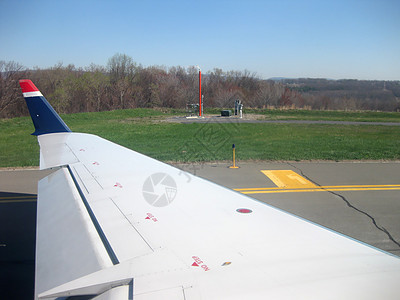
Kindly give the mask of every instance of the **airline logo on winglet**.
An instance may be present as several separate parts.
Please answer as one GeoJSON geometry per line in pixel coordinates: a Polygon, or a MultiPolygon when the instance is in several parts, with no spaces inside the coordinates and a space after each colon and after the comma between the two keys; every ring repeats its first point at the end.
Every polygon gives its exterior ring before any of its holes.
{"type": "Polygon", "coordinates": [[[25,79],[19,81],[23,95],[27,104],[29,112],[31,116],[35,129],[34,135],[38,136],[44,134],[64,132],[72,132],[65,123],[44,97],[37,87],[33,84],[31,80],[25,79]]]}
{"type": "Polygon", "coordinates": [[[32,97],[43,96],[36,86],[33,84],[31,80],[19,80],[22,91],[24,97],[32,97]]]}

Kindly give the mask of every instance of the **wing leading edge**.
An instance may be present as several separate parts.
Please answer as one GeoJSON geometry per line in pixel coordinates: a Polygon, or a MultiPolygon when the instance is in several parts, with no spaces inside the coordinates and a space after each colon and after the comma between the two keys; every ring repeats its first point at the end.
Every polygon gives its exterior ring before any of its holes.
{"type": "MultiPolygon", "coordinates": [[[[41,152],[41,168],[62,168],[39,183],[36,295],[40,299],[90,295],[95,299],[231,299],[294,299],[377,299],[397,299],[400,279],[400,260],[396,257],[264,204],[93,135],[71,132],[64,127],[62,131],[43,133],[38,136],[41,152]],[[62,191],[62,196],[54,197],[56,191],[62,191]]],[[[42,125],[41,132],[48,132],[42,125]]]]}

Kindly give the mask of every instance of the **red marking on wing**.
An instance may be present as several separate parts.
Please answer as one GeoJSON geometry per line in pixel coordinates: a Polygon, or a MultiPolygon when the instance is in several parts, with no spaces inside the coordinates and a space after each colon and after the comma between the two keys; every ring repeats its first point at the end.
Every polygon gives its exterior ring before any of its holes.
{"type": "Polygon", "coordinates": [[[20,80],[19,83],[23,93],[39,91],[37,87],[33,84],[31,80],[24,79],[26,80],[20,80]]]}
{"type": "Polygon", "coordinates": [[[252,213],[252,210],[245,208],[242,208],[235,210],[240,213],[249,214],[247,213],[252,213]]]}
{"type": "Polygon", "coordinates": [[[152,220],[153,222],[157,222],[158,221],[157,218],[153,217],[155,216],[150,213],[147,213],[147,217],[144,219],[152,220]]]}
{"type": "Polygon", "coordinates": [[[194,261],[195,262],[191,265],[194,266],[200,267],[205,271],[209,271],[210,269],[200,258],[196,256],[192,256],[192,258],[194,261]]]}

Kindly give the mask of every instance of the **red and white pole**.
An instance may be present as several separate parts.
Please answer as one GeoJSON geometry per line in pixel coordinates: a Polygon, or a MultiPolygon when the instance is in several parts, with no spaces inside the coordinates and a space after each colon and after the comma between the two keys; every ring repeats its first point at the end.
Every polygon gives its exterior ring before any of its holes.
{"type": "Polygon", "coordinates": [[[201,88],[201,70],[199,67],[199,117],[203,116],[202,115],[202,103],[201,88]]]}

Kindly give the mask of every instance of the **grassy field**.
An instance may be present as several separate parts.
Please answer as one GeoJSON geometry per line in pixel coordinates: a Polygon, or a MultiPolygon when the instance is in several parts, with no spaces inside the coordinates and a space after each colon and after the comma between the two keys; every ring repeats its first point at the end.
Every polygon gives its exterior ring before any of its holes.
{"type": "MultiPolygon", "coordinates": [[[[165,161],[180,161],[184,162],[201,161],[230,160],[232,153],[232,143],[236,145],[237,160],[382,160],[400,160],[400,126],[300,124],[291,124],[207,123],[185,124],[165,122],[166,118],[176,115],[183,115],[183,111],[142,109],[63,115],[61,116],[73,131],[92,133],[152,157],[165,161]]],[[[39,164],[39,149],[36,138],[30,135],[34,128],[29,117],[0,120],[0,167],[35,166],[39,164]]],[[[270,114],[276,114],[278,119],[330,120],[353,121],[377,121],[400,122],[400,114],[368,112],[359,113],[311,111],[278,111],[270,114]]]]}
{"type": "MultiPolygon", "coordinates": [[[[400,113],[394,112],[381,112],[363,111],[359,112],[349,111],[329,111],[307,110],[285,110],[253,109],[246,109],[245,114],[255,114],[260,115],[259,120],[310,120],[314,121],[318,120],[331,121],[343,121],[366,122],[400,122],[400,113]]],[[[204,112],[218,114],[221,109],[206,109],[204,112]]]]}

